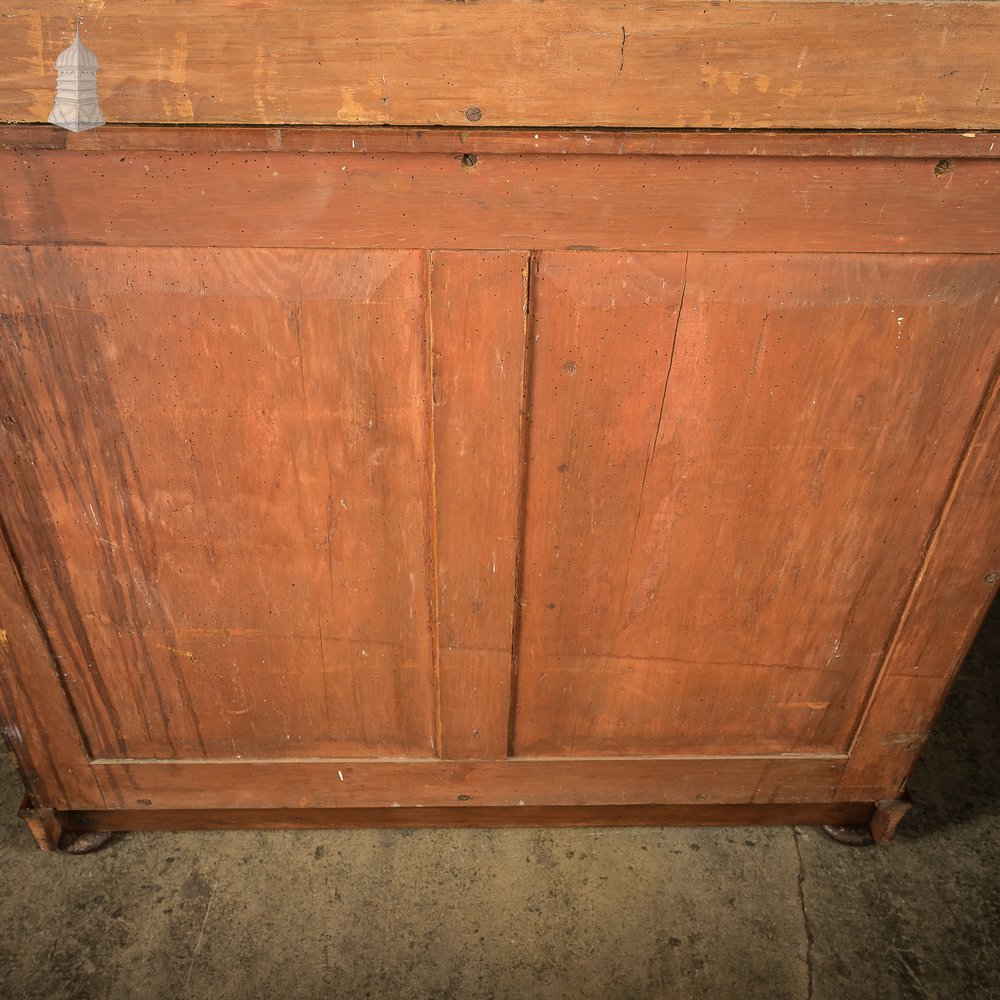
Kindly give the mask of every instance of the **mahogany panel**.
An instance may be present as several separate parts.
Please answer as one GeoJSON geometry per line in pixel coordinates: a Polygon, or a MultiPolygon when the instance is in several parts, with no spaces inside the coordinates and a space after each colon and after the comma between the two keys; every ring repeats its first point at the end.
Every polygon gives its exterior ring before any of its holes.
{"type": "Polygon", "coordinates": [[[527,254],[437,252],[431,262],[431,304],[434,413],[434,449],[440,696],[440,755],[447,758],[498,759],[507,756],[509,701],[517,548],[523,460],[522,428],[528,260],[527,254]]]}
{"type": "Polygon", "coordinates": [[[872,803],[826,803],[819,805],[804,804],[698,805],[464,807],[303,809],[119,810],[59,812],[55,817],[63,830],[82,832],[103,830],[120,831],[263,829],[488,828],[572,826],[616,827],[629,826],[739,826],[792,824],[835,824],[868,825],[874,810],[872,803]]]}
{"type": "Polygon", "coordinates": [[[809,756],[793,757],[702,757],[479,761],[304,760],[95,762],[94,773],[108,799],[108,808],[210,809],[223,808],[389,807],[674,804],[820,803],[833,801],[835,788],[847,760],[845,755],[809,756]]]}
{"type": "Polygon", "coordinates": [[[0,121],[45,121],[51,108],[55,57],[70,40],[74,17],[84,12],[83,37],[100,59],[101,101],[108,121],[179,123],[334,123],[458,125],[694,127],[953,128],[995,127],[1000,109],[999,9],[994,2],[823,2],[819,0],[744,0],[707,4],[690,0],[577,0],[386,3],[381,0],[300,0],[296,4],[234,0],[179,4],[173,0],[107,0],[87,5],[61,0],[44,4],[7,0],[0,46],[0,121]]]}
{"type": "Polygon", "coordinates": [[[995,376],[990,394],[985,401],[950,496],[856,740],[851,749],[851,758],[838,790],[838,798],[848,799],[855,793],[898,794],[913,767],[958,670],[1000,586],[1000,382],[995,376]]]}
{"type": "Polygon", "coordinates": [[[1000,159],[798,157],[482,154],[472,164],[463,153],[247,153],[93,152],[37,149],[0,151],[0,243],[71,243],[140,246],[273,246],[442,249],[581,249],[781,251],[1000,252],[1000,159]]]}
{"type": "Polygon", "coordinates": [[[0,254],[6,333],[0,345],[0,392],[13,418],[4,424],[4,511],[10,536],[53,646],[90,749],[98,757],[430,755],[433,749],[434,683],[431,651],[426,256],[422,253],[6,248],[0,254]]]}
{"type": "Polygon", "coordinates": [[[535,347],[514,737],[515,752],[530,755],[846,752],[946,495],[1000,348],[1000,257],[689,255],[684,281],[679,258],[669,256],[542,253],[533,294],[535,347]]]}

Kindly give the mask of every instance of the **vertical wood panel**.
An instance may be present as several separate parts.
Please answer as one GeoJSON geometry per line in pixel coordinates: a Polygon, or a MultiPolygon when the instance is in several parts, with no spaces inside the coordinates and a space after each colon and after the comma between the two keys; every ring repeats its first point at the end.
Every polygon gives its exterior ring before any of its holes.
{"type": "Polygon", "coordinates": [[[441,738],[440,754],[446,758],[497,759],[506,756],[519,505],[522,468],[522,422],[528,256],[524,253],[434,253],[431,282],[434,388],[434,424],[438,570],[441,738]]]}
{"type": "Polygon", "coordinates": [[[838,798],[892,796],[899,792],[916,760],[951,684],[1000,584],[1000,391],[996,380],[944,514],[852,751],[837,791],[838,798]]]}
{"type": "MultiPolygon", "coordinates": [[[[592,690],[597,702],[577,699],[556,669],[555,652],[569,647],[585,653],[590,645],[614,640],[618,602],[628,564],[631,526],[635,524],[659,426],[671,366],[686,267],[684,254],[540,253],[532,295],[533,356],[525,522],[523,587],[519,635],[514,738],[519,752],[562,753],[578,727],[616,712],[607,690],[592,690]]],[[[579,662],[569,672],[584,678],[597,669],[597,664],[579,662]]],[[[623,740],[623,753],[633,749],[623,740]]]]}
{"type": "Polygon", "coordinates": [[[1000,345],[996,291],[1000,283],[1000,260],[987,258],[838,255],[691,255],[673,359],[666,290],[651,296],[644,286],[648,265],[621,255],[543,255],[538,289],[537,344],[526,536],[526,580],[518,675],[517,745],[520,753],[844,752],[847,746],[942,504],[1000,345]]]}
{"type": "Polygon", "coordinates": [[[221,251],[42,248],[3,250],[0,267],[6,292],[0,380],[15,419],[2,427],[6,514],[11,536],[71,684],[70,692],[95,754],[104,757],[430,755],[433,700],[429,618],[426,313],[426,253],[221,251]]]}

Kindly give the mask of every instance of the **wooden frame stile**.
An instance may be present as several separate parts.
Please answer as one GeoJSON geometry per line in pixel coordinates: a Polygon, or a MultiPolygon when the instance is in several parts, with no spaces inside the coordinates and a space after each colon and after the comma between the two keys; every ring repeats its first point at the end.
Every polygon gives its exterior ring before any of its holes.
{"type": "Polygon", "coordinates": [[[55,812],[89,802],[89,808],[104,809],[107,802],[93,778],[91,762],[66,695],[59,681],[52,653],[39,626],[37,616],[3,530],[0,534],[0,661],[0,720],[5,720],[2,732],[27,791],[20,812],[40,849],[48,851],[57,849],[62,829],[55,812]]]}
{"type": "Polygon", "coordinates": [[[466,253],[446,251],[430,253],[430,304],[433,353],[433,422],[438,574],[441,738],[440,755],[445,760],[502,760],[507,756],[512,632],[514,625],[521,490],[526,346],[528,254],[517,252],[466,253]]]}
{"type": "Polygon", "coordinates": [[[617,252],[970,255],[975,260],[1000,254],[1000,135],[619,133],[303,129],[109,128],[68,138],[45,127],[0,129],[0,171],[5,176],[0,241],[9,248],[66,245],[68,258],[100,247],[124,253],[131,248],[346,248],[426,252],[425,351],[429,497],[428,555],[436,689],[433,756],[413,759],[344,757],[161,758],[91,753],[21,561],[26,558],[4,531],[0,560],[0,713],[29,794],[25,815],[40,845],[52,849],[62,831],[295,826],[740,823],[870,824],[877,840],[889,839],[902,813],[904,783],[1000,579],[1000,392],[995,359],[941,506],[850,745],[813,752],[599,757],[515,756],[512,725],[531,398],[533,269],[540,253],[617,252]],[[246,177],[248,189],[234,190],[233,176],[246,177]],[[242,213],[249,191],[256,210],[242,213]],[[576,199],[582,184],[595,196],[576,199]]]}
{"type": "Polygon", "coordinates": [[[906,782],[965,655],[1000,586],[1000,368],[994,374],[955,476],[955,481],[906,606],[900,626],[887,655],[866,716],[861,720],[848,762],[838,784],[837,799],[848,800],[902,796],[906,782]]]}

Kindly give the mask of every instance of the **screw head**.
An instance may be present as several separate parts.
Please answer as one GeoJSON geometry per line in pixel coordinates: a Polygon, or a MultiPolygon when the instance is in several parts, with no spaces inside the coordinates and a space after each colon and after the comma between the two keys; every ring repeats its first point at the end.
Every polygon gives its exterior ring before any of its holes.
{"type": "Polygon", "coordinates": [[[1000,578],[1000,574],[996,572],[990,572],[985,578],[985,582],[989,585],[993,584],[1000,578]]]}
{"type": "Polygon", "coordinates": [[[480,108],[475,106],[470,106],[465,111],[466,118],[471,122],[477,122],[481,120],[482,116],[482,112],[480,108]]]}

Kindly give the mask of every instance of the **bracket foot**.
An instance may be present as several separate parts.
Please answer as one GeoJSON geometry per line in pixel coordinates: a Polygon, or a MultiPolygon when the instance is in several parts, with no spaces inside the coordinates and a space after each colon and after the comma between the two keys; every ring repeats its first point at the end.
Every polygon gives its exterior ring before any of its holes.
{"type": "Polygon", "coordinates": [[[80,855],[93,853],[103,847],[112,840],[115,834],[109,831],[84,831],[64,830],[60,822],[57,812],[50,808],[38,808],[33,806],[29,797],[25,795],[17,814],[24,820],[39,849],[45,852],[59,852],[74,855],[80,855]]]}
{"type": "Polygon", "coordinates": [[[23,819],[38,848],[44,852],[54,852],[58,850],[63,831],[54,810],[34,807],[29,797],[25,795],[18,810],[18,816],[23,819]]]}
{"type": "Polygon", "coordinates": [[[875,811],[868,825],[847,825],[843,826],[827,825],[822,828],[829,837],[839,843],[855,847],[885,844],[893,839],[902,820],[913,804],[905,793],[902,798],[891,800],[885,800],[875,803],[875,811]]]}

